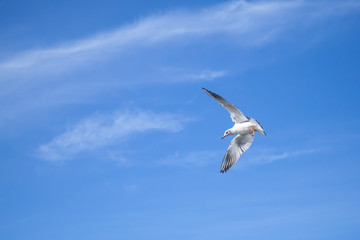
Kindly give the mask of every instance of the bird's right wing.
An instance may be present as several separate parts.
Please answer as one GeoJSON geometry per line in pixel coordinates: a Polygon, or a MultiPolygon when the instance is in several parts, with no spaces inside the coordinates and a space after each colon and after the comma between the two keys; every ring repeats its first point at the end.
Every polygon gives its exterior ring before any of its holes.
{"type": "Polygon", "coordinates": [[[223,98],[217,94],[210,91],[204,88],[202,88],[203,90],[217,101],[218,101],[220,105],[221,105],[230,113],[232,121],[236,123],[239,123],[249,121],[249,118],[244,115],[241,110],[234,105],[230,103],[223,98]]]}
{"type": "Polygon", "coordinates": [[[227,171],[234,164],[235,164],[243,152],[244,152],[250,147],[252,143],[254,138],[254,134],[248,134],[244,135],[239,135],[234,138],[231,142],[223,159],[220,172],[223,173],[227,171]]]}

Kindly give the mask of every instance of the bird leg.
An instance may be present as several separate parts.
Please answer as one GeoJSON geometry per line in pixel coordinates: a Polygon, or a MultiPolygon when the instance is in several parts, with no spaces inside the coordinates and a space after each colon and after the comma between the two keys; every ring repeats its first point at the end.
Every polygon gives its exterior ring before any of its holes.
{"type": "Polygon", "coordinates": [[[255,131],[253,126],[251,126],[251,130],[253,135],[255,134],[255,131]]]}

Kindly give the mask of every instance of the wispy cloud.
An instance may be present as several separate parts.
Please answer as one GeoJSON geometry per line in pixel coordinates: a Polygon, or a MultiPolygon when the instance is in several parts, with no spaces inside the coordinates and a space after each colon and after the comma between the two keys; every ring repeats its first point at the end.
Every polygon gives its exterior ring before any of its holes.
{"type": "Polygon", "coordinates": [[[177,166],[184,167],[202,167],[213,163],[218,161],[219,157],[221,154],[216,151],[205,150],[201,151],[196,151],[184,153],[176,152],[165,159],[158,162],[158,164],[163,165],[177,166]]]}
{"type": "Polygon", "coordinates": [[[163,67],[159,69],[159,73],[157,75],[161,76],[160,79],[166,79],[164,80],[160,80],[157,82],[174,83],[179,83],[183,82],[186,83],[190,82],[207,81],[212,81],[218,78],[221,78],[227,75],[227,71],[223,70],[218,70],[204,69],[199,71],[173,67],[163,67]]]}
{"type": "Polygon", "coordinates": [[[222,4],[196,11],[174,11],[158,16],[151,16],[113,31],[104,32],[88,38],[71,42],[63,43],[59,46],[27,51],[11,59],[7,59],[0,63],[0,74],[25,72],[30,73],[47,70],[59,71],[94,61],[100,58],[106,58],[140,46],[147,46],[166,41],[180,39],[184,41],[190,37],[194,39],[215,34],[229,34],[236,37],[238,44],[257,44],[261,42],[266,42],[273,38],[286,28],[295,27],[301,24],[312,24],[327,17],[340,14],[360,7],[359,2],[349,1],[343,1],[339,2],[327,1],[314,2],[310,1],[258,1],[254,2],[238,1],[232,1],[222,4]]]}
{"type": "MultiPolygon", "coordinates": [[[[197,64],[189,58],[187,66],[183,58],[192,57],[187,53],[196,49],[191,44],[196,43],[211,42],[211,46],[205,46],[202,51],[207,53],[206,57],[217,57],[216,41],[225,42],[232,46],[257,46],[266,44],[282,37],[291,35],[288,30],[297,29],[301,26],[312,26],[322,21],[351,11],[360,9],[360,3],[353,1],[243,1],[227,2],[205,8],[185,11],[173,11],[158,15],[152,15],[114,30],[103,31],[83,39],[71,40],[38,49],[29,49],[24,52],[15,53],[11,58],[2,58],[0,62],[0,103],[0,127],[7,124],[14,119],[20,119],[19,115],[26,114],[30,115],[37,110],[45,111],[69,104],[78,103],[82,104],[90,102],[98,96],[108,94],[116,89],[122,91],[126,87],[147,87],[151,84],[156,83],[160,84],[167,83],[173,84],[215,80],[224,76],[231,71],[225,63],[218,68],[210,67],[205,64],[197,64]],[[181,61],[177,60],[178,55],[182,57],[181,61]],[[177,55],[173,52],[185,52],[177,55]],[[175,61],[168,61],[172,57],[175,61]]],[[[233,54],[238,54],[236,47],[233,54]]]]}
{"type": "Polygon", "coordinates": [[[131,112],[118,112],[107,115],[101,115],[86,119],[62,134],[56,137],[48,143],[41,145],[38,149],[38,154],[37,156],[43,159],[56,162],[72,158],[77,154],[84,151],[89,151],[108,146],[116,142],[123,140],[131,135],[138,134],[148,131],[155,130],[161,131],[176,132],[181,131],[185,122],[190,120],[171,114],[156,113],[149,111],[143,111],[131,112]]]}
{"type": "Polygon", "coordinates": [[[240,159],[239,164],[240,166],[244,166],[252,164],[259,165],[268,164],[278,160],[288,159],[300,156],[313,154],[317,153],[321,150],[317,148],[310,148],[312,149],[293,150],[281,152],[277,152],[271,149],[265,149],[260,152],[259,151],[255,153],[255,156],[246,158],[240,159]]]}
{"type": "Polygon", "coordinates": [[[280,154],[276,154],[268,156],[267,159],[265,157],[263,163],[270,163],[274,161],[284,159],[293,157],[302,155],[311,154],[315,153],[319,151],[319,149],[306,149],[308,150],[304,150],[290,151],[284,152],[280,154]]]}
{"type": "Polygon", "coordinates": [[[226,71],[216,71],[208,70],[204,70],[199,73],[191,74],[188,75],[188,79],[189,78],[193,80],[211,80],[222,77],[226,75],[226,71]]]}
{"type": "MultiPolygon", "coordinates": [[[[158,162],[159,165],[170,166],[185,167],[189,168],[198,167],[203,167],[212,164],[221,164],[222,158],[225,152],[221,151],[209,150],[201,150],[203,151],[184,152],[186,153],[177,152],[158,162]]],[[[248,154],[240,157],[240,158],[233,168],[241,167],[245,167],[249,165],[260,165],[269,164],[275,161],[284,159],[288,159],[300,156],[312,154],[316,153],[320,151],[320,149],[309,149],[290,151],[283,152],[277,153],[275,151],[268,149],[263,150],[255,152],[255,156],[249,157],[248,154]]]]}

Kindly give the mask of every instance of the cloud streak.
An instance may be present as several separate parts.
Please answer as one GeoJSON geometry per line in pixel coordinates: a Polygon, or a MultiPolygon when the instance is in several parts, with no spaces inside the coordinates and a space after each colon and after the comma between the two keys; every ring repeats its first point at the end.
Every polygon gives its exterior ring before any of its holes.
{"type": "Polygon", "coordinates": [[[208,70],[204,70],[199,73],[195,74],[189,74],[188,77],[189,79],[194,80],[214,80],[212,79],[220,78],[226,75],[226,71],[216,71],[208,70]]]}
{"type": "Polygon", "coordinates": [[[13,55],[14,57],[0,60],[0,103],[0,127],[5,126],[14,119],[19,119],[36,111],[47,111],[77,103],[86,104],[103,95],[110,96],[114,89],[122,91],[126,88],[139,87],[143,89],[153,84],[173,84],[211,81],[226,76],[231,70],[231,57],[242,53],[232,47],[228,62],[226,58],[221,66],[210,59],[219,57],[214,46],[225,41],[231,46],[244,47],[263,45],[290,34],[283,34],[303,26],[311,27],[327,19],[359,9],[360,3],[352,1],[331,2],[325,1],[231,1],[202,9],[183,11],[174,11],[147,17],[114,30],[101,32],[83,39],[58,43],[53,46],[44,46],[40,49],[31,49],[13,55]],[[203,44],[204,41],[212,45],[199,48],[190,44],[203,44]],[[191,50],[195,52],[194,59],[189,59],[191,50]]]}
{"type": "Polygon", "coordinates": [[[161,114],[148,111],[137,111],[135,112],[118,112],[107,115],[101,115],[86,119],[82,121],[70,129],[56,137],[48,143],[41,145],[38,149],[37,157],[54,162],[58,162],[75,157],[77,153],[104,148],[113,144],[116,142],[120,142],[126,138],[135,134],[140,134],[149,131],[158,131],[177,132],[183,130],[183,124],[189,120],[173,114],[161,114]]]}
{"type": "Polygon", "coordinates": [[[239,160],[240,164],[238,165],[244,166],[252,164],[259,165],[269,164],[275,161],[292,158],[300,156],[313,154],[318,152],[321,150],[313,148],[311,149],[295,150],[282,152],[280,153],[274,153],[274,151],[267,149],[260,153],[259,152],[253,157],[245,158],[247,159],[243,161],[239,160]]]}
{"type": "Polygon", "coordinates": [[[160,165],[186,167],[192,168],[193,167],[202,167],[213,163],[218,161],[218,159],[221,154],[216,151],[205,150],[201,151],[197,151],[185,153],[182,153],[176,152],[165,159],[157,163],[160,165]]]}
{"type": "Polygon", "coordinates": [[[22,53],[11,59],[7,59],[0,63],[0,74],[7,74],[23,72],[31,73],[53,69],[61,70],[70,69],[76,66],[95,61],[99,58],[105,58],[118,54],[134,47],[147,46],[171,40],[185,40],[190,37],[195,38],[219,34],[226,34],[236,37],[238,44],[257,44],[269,41],[275,37],[283,30],[290,27],[295,27],[300,24],[311,24],[327,17],[341,14],[350,10],[358,9],[360,4],[352,1],[334,2],[281,1],[259,2],[231,1],[219,5],[196,11],[176,11],[161,15],[148,17],[137,22],[120,28],[116,30],[98,34],[89,38],[61,44],[57,47],[32,50],[22,53]]]}
{"type": "Polygon", "coordinates": [[[167,67],[163,67],[158,71],[159,73],[155,75],[159,75],[161,80],[157,81],[159,82],[166,83],[185,83],[203,81],[212,81],[219,78],[226,76],[227,72],[228,71],[222,70],[214,70],[206,69],[199,71],[191,71],[187,69],[181,68],[167,67]],[[171,76],[170,78],[167,76],[171,76]]]}
{"type": "MultiPolygon", "coordinates": [[[[221,151],[207,150],[197,151],[184,153],[176,152],[163,160],[159,161],[158,164],[162,166],[171,166],[191,168],[196,167],[204,167],[213,164],[221,164],[222,158],[225,152],[221,151]]],[[[306,149],[302,150],[288,151],[280,153],[273,153],[275,151],[265,150],[261,153],[256,153],[256,156],[252,157],[246,156],[245,155],[240,158],[234,168],[240,167],[245,167],[249,165],[260,165],[269,164],[275,161],[292,158],[300,156],[312,154],[316,153],[320,151],[319,149],[306,149]]]]}

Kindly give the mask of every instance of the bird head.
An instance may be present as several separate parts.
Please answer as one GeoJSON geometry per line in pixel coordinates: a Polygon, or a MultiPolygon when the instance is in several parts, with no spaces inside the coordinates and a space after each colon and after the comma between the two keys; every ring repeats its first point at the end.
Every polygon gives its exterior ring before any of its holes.
{"type": "Polygon", "coordinates": [[[221,139],[225,138],[227,136],[231,135],[231,130],[229,129],[227,130],[226,130],[222,138],[221,139]]]}

